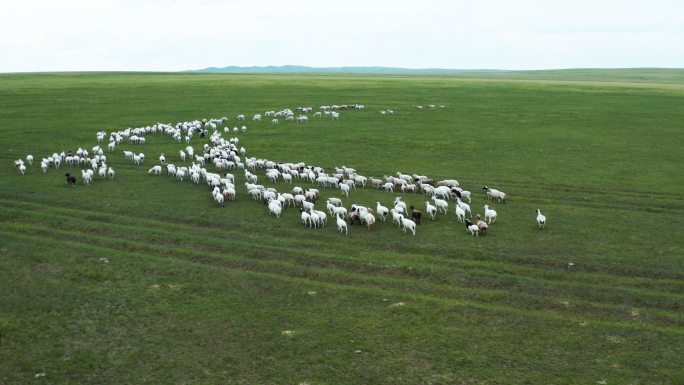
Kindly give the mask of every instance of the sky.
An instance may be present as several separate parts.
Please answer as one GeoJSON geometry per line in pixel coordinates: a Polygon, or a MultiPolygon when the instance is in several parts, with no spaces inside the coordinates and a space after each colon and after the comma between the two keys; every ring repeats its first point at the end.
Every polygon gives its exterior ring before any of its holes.
{"type": "Polygon", "coordinates": [[[23,0],[19,1],[5,0],[0,25],[0,72],[88,71],[174,71],[227,66],[303,65],[321,67],[346,66],[385,66],[411,68],[510,69],[662,67],[684,68],[684,1],[680,0],[369,0],[297,0],[289,1],[267,0],[23,0]]]}

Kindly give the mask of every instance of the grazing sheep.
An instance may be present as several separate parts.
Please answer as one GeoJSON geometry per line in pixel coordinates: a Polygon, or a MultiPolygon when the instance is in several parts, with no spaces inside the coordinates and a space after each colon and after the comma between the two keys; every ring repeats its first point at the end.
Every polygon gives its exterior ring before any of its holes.
{"type": "Polygon", "coordinates": [[[67,183],[70,186],[75,187],[76,183],[76,177],[74,176],[72,176],[68,173],[65,174],[65,175],[67,183]]]}
{"type": "Polygon", "coordinates": [[[33,163],[33,155],[29,154],[26,156],[26,160],[29,165],[32,165],[33,163]]]}
{"type": "Polygon", "coordinates": [[[162,169],[162,167],[158,165],[155,166],[149,169],[148,173],[154,175],[158,176],[161,175],[162,169]]]}
{"type": "Polygon", "coordinates": [[[486,221],[490,224],[496,221],[497,216],[497,212],[495,210],[491,209],[490,209],[488,205],[484,205],[484,216],[486,221]]]}
{"type": "Polygon", "coordinates": [[[109,167],[108,170],[108,176],[110,179],[110,180],[114,178],[115,174],[115,170],[111,167],[109,167]]]}
{"type": "Polygon", "coordinates": [[[540,209],[538,209],[536,210],[537,214],[537,218],[536,218],[539,228],[542,229],[545,227],[546,219],[546,217],[541,213],[540,209]]]}

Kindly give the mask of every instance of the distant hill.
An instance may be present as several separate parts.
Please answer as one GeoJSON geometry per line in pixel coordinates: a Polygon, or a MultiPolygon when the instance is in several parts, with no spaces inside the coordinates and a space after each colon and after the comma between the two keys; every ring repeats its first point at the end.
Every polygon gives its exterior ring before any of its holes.
{"type": "Polygon", "coordinates": [[[684,69],[678,68],[587,68],[540,70],[509,70],[487,69],[457,69],[429,68],[417,69],[394,67],[353,66],[333,67],[313,67],[293,65],[285,65],[283,66],[252,66],[248,67],[230,66],[221,68],[211,67],[197,70],[185,71],[196,73],[270,74],[350,74],[405,75],[443,75],[473,78],[524,80],[610,82],[617,83],[684,84],[684,69]]]}
{"type": "Polygon", "coordinates": [[[486,69],[469,70],[459,69],[427,68],[417,69],[393,67],[378,67],[374,66],[364,67],[347,66],[339,67],[313,67],[293,65],[284,65],[282,66],[252,66],[248,67],[234,66],[229,66],[221,68],[213,67],[188,71],[192,72],[217,73],[245,73],[249,74],[266,73],[327,73],[336,74],[340,73],[359,74],[442,74],[496,72],[500,70],[486,69]]]}

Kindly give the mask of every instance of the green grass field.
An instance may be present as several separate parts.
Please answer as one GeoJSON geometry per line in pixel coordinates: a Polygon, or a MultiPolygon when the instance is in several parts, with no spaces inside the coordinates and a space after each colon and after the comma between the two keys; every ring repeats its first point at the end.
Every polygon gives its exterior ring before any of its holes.
{"type": "MultiPolygon", "coordinates": [[[[449,76],[239,75],[125,73],[0,75],[0,302],[0,384],[123,384],[127,383],[312,384],[684,384],[684,250],[681,233],[684,222],[684,70],[636,70],[629,73],[592,71],[449,76]],[[308,124],[247,122],[248,132],[238,135],[249,156],[325,167],[349,165],[365,176],[381,177],[401,172],[456,179],[473,194],[473,211],[483,213],[485,184],[508,192],[508,204],[493,204],[499,218],[485,237],[471,238],[452,213],[422,224],[414,237],[382,222],[372,231],[352,225],[348,236],[338,234],[333,221],[324,229],[312,230],[299,225],[299,211],[289,208],[279,220],[269,215],[266,206],[248,199],[237,171],[238,200],[217,208],[207,187],[146,174],[162,151],[177,165],[180,145],[164,135],[148,136],[145,146],[121,145],[108,157],[117,174],[113,181],[97,179],[91,186],[67,187],[64,167],[41,173],[39,159],[55,152],[96,145],[96,131],[228,116],[233,127],[236,114],[345,103],[364,103],[365,111],[342,111],[339,121],[312,119],[308,124]],[[13,160],[31,153],[37,160],[22,177],[14,168],[13,160]],[[141,167],[123,159],[124,148],[144,152],[148,157],[141,167]],[[547,229],[539,231],[535,221],[537,207],[548,217],[547,229]],[[414,111],[414,104],[446,104],[446,109],[414,111]],[[395,116],[380,116],[384,108],[395,109],[395,116]]],[[[389,205],[396,195],[424,210],[425,195],[385,193],[368,188],[353,190],[344,204],[389,205]]],[[[336,191],[322,190],[323,198],[341,195],[336,191]]],[[[192,143],[196,150],[204,143],[196,136],[192,143]]],[[[279,183],[275,187],[284,192],[292,187],[279,183]]]]}

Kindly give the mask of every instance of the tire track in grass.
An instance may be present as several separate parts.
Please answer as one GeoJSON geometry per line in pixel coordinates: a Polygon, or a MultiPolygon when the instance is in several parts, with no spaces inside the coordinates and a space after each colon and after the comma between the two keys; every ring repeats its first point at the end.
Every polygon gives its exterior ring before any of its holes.
{"type": "MultiPolygon", "coordinates": [[[[227,264],[232,267],[254,271],[262,271],[306,278],[314,277],[319,280],[351,285],[369,285],[377,287],[390,287],[411,292],[443,298],[455,298],[472,303],[473,298],[482,303],[497,306],[504,306],[512,304],[516,307],[535,311],[558,312],[581,312],[588,317],[599,318],[604,321],[627,318],[631,309],[619,306],[594,303],[579,300],[572,303],[572,307],[554,297],[532,295],[489,289],[467,289],[391,276],[380,276],[348,271],[330,267],[323,268],[293,264],[289,261],[276,260],[272,257],[264,259],[265,254],[257,252],[260,259],[256,260],[248,257],[240,257],[230,254],[220,255],[203,251],[198,253],[196,248],[172,248],[168,246],[151,245],[147,243],[128,240],[122,241],[117,237],[110,237],[84,234],[79,231],[58,230],[53,227],[10,225],[10,229],[42,235],[48,237],[56,236],[60,239],[67,239],[71,242],[83,243],[80,239],[86,239],[85,243],[110,248],[124,248],[128,251],[143,252],[147,255],[163,255],[193,260],[199,259],[205,263],[227,264]]],[[[661,326],[670,325],[677,325],[680,321],[676,314],[658,310],[644,309],[640,321],[660,322],[661,326]]]]}
{"type": "MultiPolygon", "coordinates": [[[[287,246],[274,246],[238,240],[230,240],[230,247],[234,251],[239,250],[244,253],[256,250],[272,253],[290,254],[290,261],[302,266],[326,268],[332,267],[358,273],[394,276],[472,289],[498,289],[547,298],[559,298],[558,302],[577,301],[629,305],[640,308],[645,307],[655,311],[659,309],[681,311],[680,303],[684,303],[684,297],[650,290],[611,287],[607,285],[580,283],[525,276],[514,272],[501,272],[491,271],[478,266],[462,267],[457,265],[447,266],[438,266],[436,271],[434,265],[423,262],[394,266],[374,264],[353,256],[329,252],[323,254],[314,250],[300,249],[297,255],[291,253],[292,248],[287,246]]],[[[91,234],[108,236],[113,230],[118,231],[117,236],[136,241],[153,243],[164,247],[169,243],[207,252],[222,253],[228,245],[217,238],[210,238],[212,242],[207,242],[207,238],[186,233],[166,235],[155,230],[127,225],[108,225],[106,229],[98,228],[97,223],[78,218],[71,218],[56,216],[59,220],[50,224],[61,229],[81,231],[81,227],[73,226],[78,223],[91,234]]],[[[43,222],[46,218],[55,215],[42,212],[38,214],[43,222]]]]}
{"type": "MultiPolygon", "coordinates": [[[[70,219],[81,218],[98,222],[126,224],[138,223],[146,229],[173,228],[184,234],[193,234],[199,228],[204,232],[212,233],[217,238],[222,238],[229,234],[238,234],[240,238],[258,238],[259,247],[268,241],[274,244],[284,242],[293,246],[318,249],[321,242],[304,237],[258,232],[262,228],[242,224],[227,226],[197,222],[179,223],[175,220],[144,218],[133,218],[126,215],[52,206],[33,202],[0,199],[0,203],[8,207],[16,207],[31,211],[49,212],[66,216],[70,219]]],[[[490,256],[477,254],[476,250],[470,250],[469,257],[461,256],[457,259],[440,255],[441,251],[426,249],[422,244],[420,248],[403,247],[392,251],[387,260],[396,261],[397,257],[415,260],[418,254],[423,261],[441,265],[448,264],[460,265],[467,268],[482,267],[488,270],[503,271],[519,275],[523,274],[535,279],[539,277],[549,276],[550,280],[558,280],[560,267],[556,261],[549,261],[548,256],[538,257],[525,257],[533,261],[510,258],[511,254],[503,253],[494,260],[490,256]],[[472,258],[475,254],[480,258],[472,258]]],[[[647,288],[667,293],[684,291],[684,282],[675,279],[644,276],[645,272],[641,272],[632,268],[625,272],[611,270],[609,274],[593,271],[590,266],[583,266],[584,270],[579,274],[562,276],[564,280],[571,278],[581,278],[583,283],[604,284],[619,287],[647,288]]],[[[335,248],[353,255],[360,251],[343,244],[336,244],[335,248]]],[[[386,255],[386,249],[376,251],[386,255]]]]}
{"type": "MultiPolygon", "coordinates": [[[[366,293],[375,296],[402,298],[445,306],[467,307],[495,314],[508,314],[545,320],[576,324],[580,323],[629,330],[650,330],[666,334],[679,336],[684,335],[684,329],[677,326],[665,326],[649,324],[637,319],[632,322],[626,322],[622,320],[599,319],[588,317],[583,317],[573,314],[560,314],[560,312],[551,310],[523,309],[519,307],[496,304],[484,304],[456,298],[444,298],[418,292],[405,292],[405,286],[385,286],[365,285],[362,277],[345,276],[342,281],[322,281],[319,274],[291,275],[282,275],[281,271],[275,272],[269,271],[249,270],[242,266],[234,266],[227,260],[201,253],[198,257],[190,258],[175,254],[166,254],[162,256],[131,250],[123,250],[108,246],[95,245],[73,241],[71,248],[72,252],[81,251],[96,255],[111,253],[128,258],[157,260],[162,263],[171,259],[209,268],[218,268],[228,270],[230,274],[245,275],[298,283],[317,287],[338,290],[349,290],[366,293]]],[[[59,239],[53,239],[20,233],[8,233],[3,231],[3,235],[21,241],[27,241],[43,245],[47,248],[53,249],[63,246],[63,241],[59,239]]],[[[62,235],[62,239],[69,239],[67,235],[62,235]]]]}
{"type": "MultiPolygon", "coordinates": [[[[525,276],[514,270],[500,272],[487,270],[488,266],[461,266],[454,264],[438,266],[437,271],[447,270],[445,274],[436,274],[434,264],[421,262],[406,266],[372,264],[356,257],[327,252],[324,254],[309,250],[305,250],[299,255],[291,257],[293,262],[303,266],[334,267],[356,272],[398,276],[443,284],[457,285],[462,288],[504,289],[532,295],[551,296],[573,301],[583,301],[617,303],[625,305],[632,302],[632,306],[639,307],[643,306],[678,310],[682,302],[680,296],[651,290],[611,287],[614,283],[600,285],[557,280],[537,277],[538,272],[533,272],[534,277],[525,276]]],[[[188,232],[180,232],[182,239],[178,238],[178,234],[166,235],[159,233],[159,239],[135,235],[159,231],[136,227],[128,225],[109,225],[107,229],[100,229],[97,223],[83,223],[87,231],[106,235],[112,230],[112,226],[120,226],[120,238],[134,238],[140,241],[158,243],[173,242],[197,249],[204,249],[208,251],[221,252],[226,249],[226,244],[213,239],[213,245],[208,245],[205,237],[194,237],[188,232]]],[[[251,249],[287,254],[289,246],[270,246],[233,239],[230,244],[246,253],[251,249]]],[[[55,226],[70,226],[76,230],[80,231],[79,227],[72,227],[77,222],[85,222],[83,218],[69,218],[57,216],[58,220],[55,226]]],[[[42,212],[38,214],[42,219],[55,215],[42,212]]]]}

